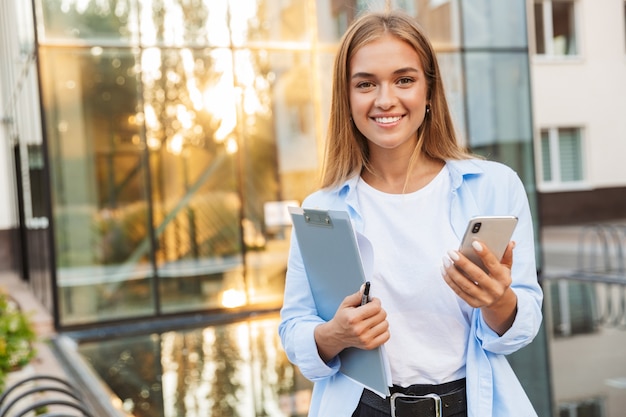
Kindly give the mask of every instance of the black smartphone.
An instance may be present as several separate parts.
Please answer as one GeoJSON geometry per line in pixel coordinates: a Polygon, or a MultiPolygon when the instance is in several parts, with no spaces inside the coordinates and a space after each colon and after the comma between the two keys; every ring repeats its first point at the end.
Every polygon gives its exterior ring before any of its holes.
{"type": "Polygon", "coordinates": [[[478,216],[470,219],[461,243],[459,251],[474,263],[488,273],[486,268],[472,247],[472,242],[477,240],[485,244],[494,254],[499,259],[501,259],[512,236],[518,220],[516,216],[478,216]]]}

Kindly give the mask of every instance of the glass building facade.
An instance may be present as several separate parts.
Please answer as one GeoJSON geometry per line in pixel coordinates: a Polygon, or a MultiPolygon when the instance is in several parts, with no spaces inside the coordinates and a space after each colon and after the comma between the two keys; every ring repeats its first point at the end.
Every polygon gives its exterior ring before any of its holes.
{"type": "MultiPolygon", "coordinates": [[[[14,143],[25,241],[23,252],[36,261],[23,265],[41,299],[54,311],[57,328],[69,330],[193,314],[222,314],[280,308],[282,300],[290,228],[285,206],[298,203],[316,187],[328,120],[332,65],[338,41],[351,20],[363,10],[384,9],[385,0],[36,0],[24,7],[25,19],[22,54],[37,71],[28,71],[32,93],[28,102],[16,102],[11,110],[16,116],[14,143]],[[20,105],[35,115],[28,120],[20,105]]],[[[394,0],[391,5],[414,15],[430,36],[439,58],[447,94],[459,135],[473,151],[512,166],[524,181],[533,209],[535,200],[531,110],[525,0],[394,0]]],[[[528,360],[545,363],[545,350],[541,336],[530,349],[511,359],[527,381],[535,381],[530,393],[538,409],[550,409],[546,370],[525,366],[528,360]]]]}
{"type": "MultiPolygon", "coordinates": [[[[331,1],[82,1],[50,0],[36,2],[38,49],[46,151],[50,187],[54,257],[51,264],[57,291],[58,320],[61,327],[186,312],[281,305],[289,223],[284,214],[285,205],[300,201],[315,188],[327,123],[331,69],[336,43],[350,20],[363,9],[382,8],[385,2],[331,1]]],[[[431,35],[440,57],[448,94],[460,133],[474,151],[511,165],[520,173],[533,196],[530,102],[524,1],[505,6],[496,1],[405,1],[394,4],[415,15],[431,35]]],[[[34,144],[25,149],[28,161],[41,161],[43,152],[34,144]]]]}

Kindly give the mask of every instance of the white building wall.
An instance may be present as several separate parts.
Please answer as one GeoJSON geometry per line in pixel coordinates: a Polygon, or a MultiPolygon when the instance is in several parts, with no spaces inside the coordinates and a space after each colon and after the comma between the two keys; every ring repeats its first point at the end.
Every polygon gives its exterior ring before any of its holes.
{"type": "Polygon", "coordinates": [[[533,98],[533,113],[536,135],[536,149],[539,149],[539,129],[545,127],[583,127],[583,153],[586,182],[589,188],[619,187],[626,186],[626,54],[624,18],[624,0],[579,0],[577,20],[580,57],[561,59],[533,56],[531,62],[531,82],[533,98]]]}
{"type": "Polygon", "coordinates": [[[10,54],[17,48],[15,44],[15,24],[13,2],[0,2],[0,135],[0,230],[8,230],[18,226],[17,201],[15,182],[15,171],[13,161],[13,148],[11,134],[14,128],[10,105],[13,95],[11,85],[13,81],[14,64],[10,54]]]}

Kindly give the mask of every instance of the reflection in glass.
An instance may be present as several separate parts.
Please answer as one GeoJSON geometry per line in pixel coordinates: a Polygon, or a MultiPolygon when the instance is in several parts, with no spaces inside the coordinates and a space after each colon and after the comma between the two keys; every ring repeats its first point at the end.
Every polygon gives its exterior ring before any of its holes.
{"type": "Polygon", "coordinates": [[[218,294],[223,280],[230,276],[238,277],[241,264],[240,230],[239,221],[240,200],[233,152],[229,151],[230,143],[237,143],[235,132],[236,108],[232,74],[232,58],[228,49],[218,49],[207,52],[193,49],[165,49],[149,48],[142,52],[142,77],[146,143],[150,154],[154,232],[157,243],[155,255],[163,307],[167,312],[221,306],[218,294]]]}
{"type": "Polygon", "coordinates": [[[80,344],[79,350],[102,380],[120,399],[125,410],[137,417],[191,417],[274,416],[278,417],[303,416],[307,413],[312,384],[304,379],[297,369],[289,363],[281,347],[276,328],[279,318],[271,316],[265,318],[183,331],[174,331],[157,334],[91,342],[80,344]]]}
{"type": "Polygon", "coordinates": [[[139,127],[135,122],[138,84],[135,55],[126,49],[45,49],[41,50],[43,98],[47,109],[46,120],[50,155],[55,223],[57,278],[60,291],[62,316],[69,322],[92,321],[122,314],[147,314],[152,313],[148,278],[150,274],[149,253],[140,250],[150,225],[146,201],[145,165],[139,127]]]}
{"type": "Polygon", "coordinates": [[[217,47],[240,46],[257,42],[312,42],[309,18],[310,6],[308,2],[299,0],[283,1],[241,0],[216,1],[208,0],[185,1],[181,0],[166,1],[134,0],[119,1],[114,0],[38,0],[38,9],[44,23],[41,37],[45,40],[114,40],[130,45],[175,47],[190,46],[213,46],[217,47]]]}
{"type": "Polygon", "coordinates": [[[254,51],[246,50],[236,54],[236,66],[250,69],[250,74],[257,74],[252,78],[244,74],[238,76],[244,97],[240,128],[242,140],[240,154],[243,180],[243,230],[246,249],[247,281],[251,301],[257,303],[281,302],[284,288],[289,222],[275,224],[264,216],[269,204],[289,200],[297,204],[305,198],[308,189],[305,185],[314,181],[319,164],[314,102],[310,99],[316,86],[310,53],[254,51]]]}
{"type": "Polygon", "coordinates": [[[465,96],[464,75],[462,66],[463,54],[456,52],[439,52],[437,56],[442,79],[445,87],[445,93],[450,111],[457,133],[458,140],[466,145],[467,139],[465,134],[466,128],[464,100],[465,96]]]}
{"type": "Polygon", "coordinates": [[[39,35],[41,39],[50,40],[62,40],[66,42],[81,39],[101,40],[106,39],[130,42],[134,35],[132,28],[136,29],[137,10],[135,1],[131,0],[124,1],[110,0],[93,1],[89,0],[38,0],[37,4],[40,16],[43,20],[43,25],[40,24],[41,31],[39,35]]]}
{"type": "Polygon", "coordinates": [[[463,1],[461,9],[462,11],[464,46],[472,48],[498,47],[511,48],[523,48],[527,47],[526,8],[526,2],[522,1],[511,2],[493,1],[463,1]]]}
{"type": "Polygon", "coordinates": [[[417,0],[418,6],[417,20],[427,33],[434,47],[443,50],[458,49],[461,45],[461,29],[459,11],[459,0],[417,0]]]}
{"type": "Polygon", "coordinates": [[[310,6],[309,2],[300,0],[275,1],[253,0],[229,0],[230,25],[233,45],[240,46],[254,44],[258,42],[268,43],[279,42],[312,42],[309,17],[310,6]]]}
{"type": "Polygon", "coordinates": [[[530,97],[527,55],[523,53],[501,53],[493,54],[475,52],[466,54],[466,70],[467,108],[470,145],[473,151],[484,155],[492,159],[504,162],[516,170],[528,185],[534,182],[531,141],[532,131],[530,97]]]}
{"type": "Polygon", "coordinates": [[[154,313],[229,308],[253,304],[279,304],[283,290],[288,230],[286,224],[266,226],[264,217],[267,204],[286,200],[300,202],[309,191],[318,164],[320,125],[312,99],[317,77],[313,77],[307,2],[247,1],[244,8],[242,2],[60,1],[37,2],[43,22],[40,40],[47,45],[42,52],[43,82],[49,109],[48,122],[55,189],[57,263],[64,325],[154,313]],[[82,48],[71,51],[57,48],[56,42],[72,43],[81,38],[82,48]],[[296,47],[306,52],[295,52],[289,42],[307,42],[296,47]],[[233,47],[246,44],[256,45],[250,49],[233,47]]]}

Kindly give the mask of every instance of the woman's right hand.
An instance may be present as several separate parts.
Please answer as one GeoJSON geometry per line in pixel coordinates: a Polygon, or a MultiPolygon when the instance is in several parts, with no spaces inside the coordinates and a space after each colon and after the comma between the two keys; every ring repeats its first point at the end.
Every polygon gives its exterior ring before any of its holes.
{"type": "Polygon", "coordinates": [[[345,297],[337,310],[333,319],[316,327],[314,335],[320,356],[327,363],[346,347],[355,347],[368,350],[373,349],[385,343],[390,337],[388,323],[386,319],[387,315],[378,298],[372,298],[370,302],[361,306],[362,290],[345,297]]]}

